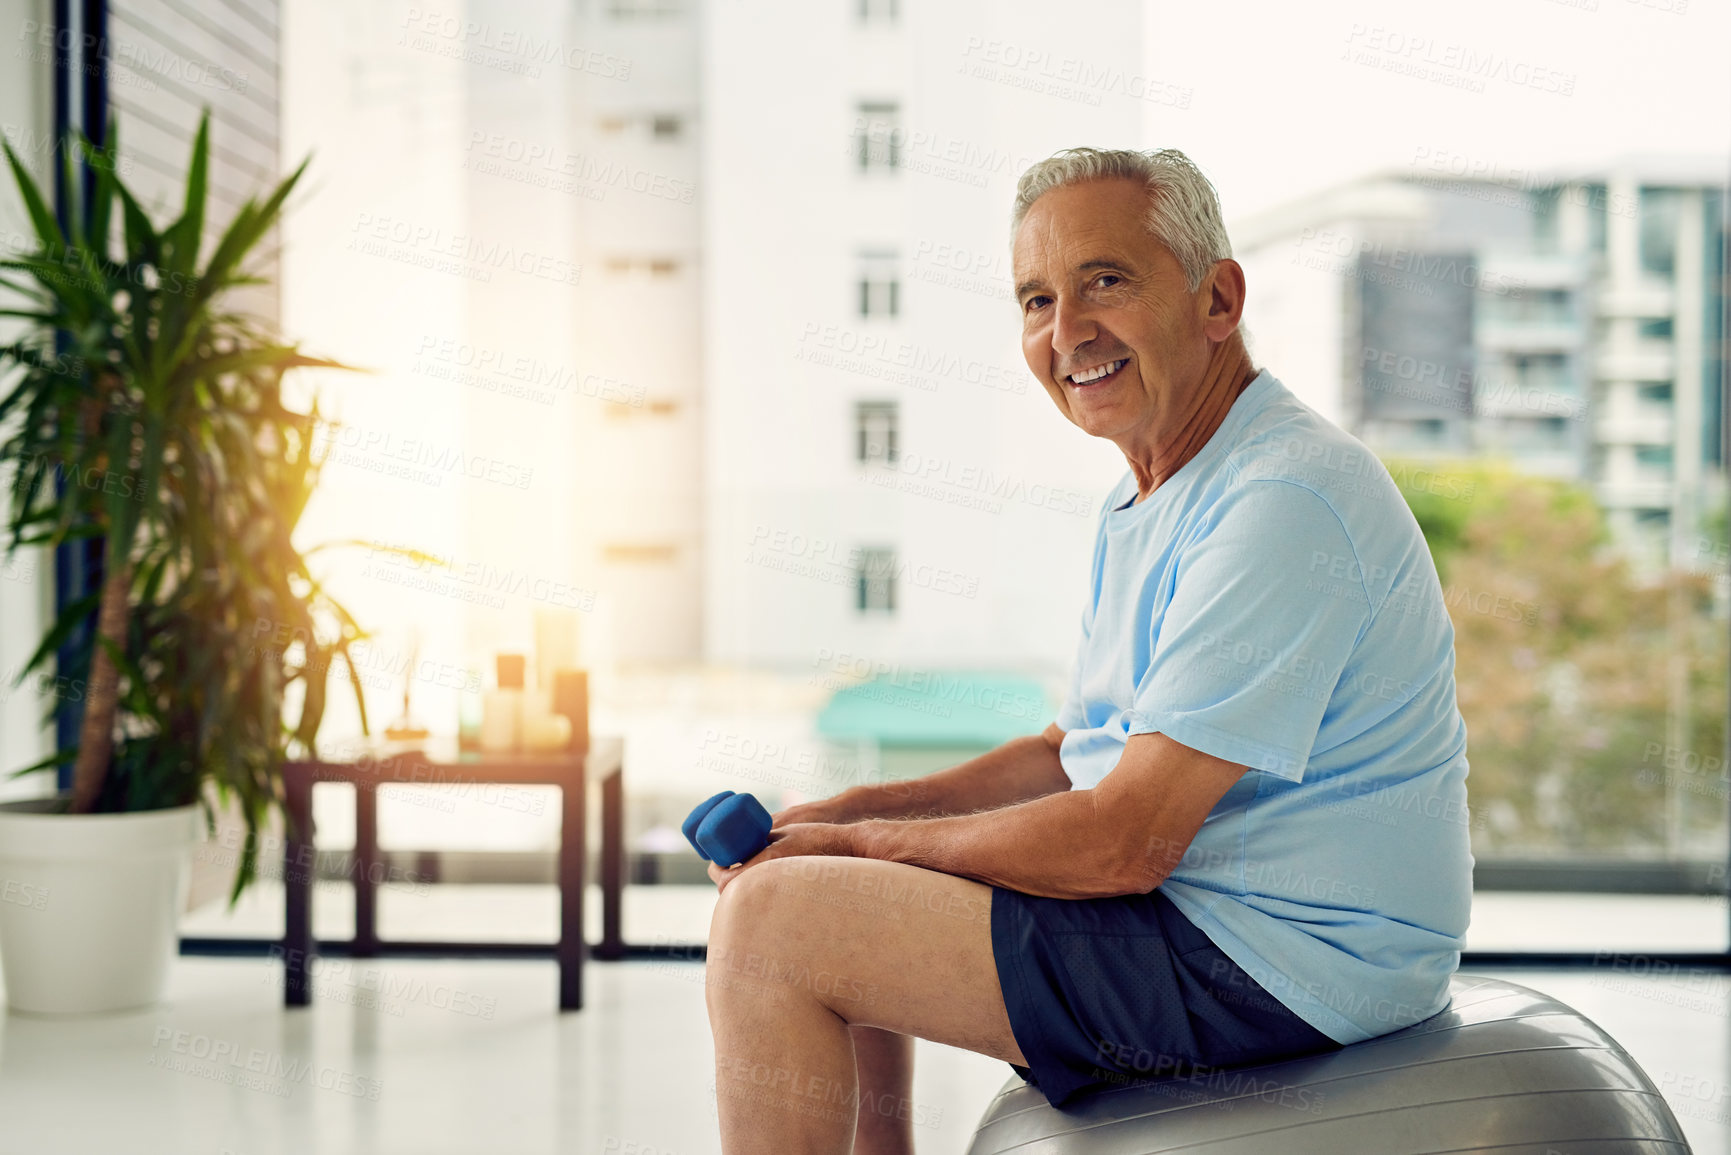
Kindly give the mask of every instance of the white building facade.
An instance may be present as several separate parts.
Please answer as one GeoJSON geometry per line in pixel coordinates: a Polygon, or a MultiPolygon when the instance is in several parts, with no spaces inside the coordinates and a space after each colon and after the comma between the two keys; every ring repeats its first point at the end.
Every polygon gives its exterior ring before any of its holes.
{"type": "Polygon", "coordinates": [[[936,666],[1064,672],[1072,659],[1097,506],[1126,466],[1116,448],[1083,435],[1061,416],[1023,361],[1010,270],[1008,224],[1016,178],[1027,165],[1065,146],[1139,147],[1149,107],[1180,103],[1185,96],[1142,74],[1139,6],[1115,0],[1082,27],[1060,9],[1025,2],[944,4],[881,0],[817,5],[767,0],[704,7],[703,93],[705,656],[720,663],[841,672],[936,666]],[[1104,45],[1092,29],[1121,30],[1104,45]]]}

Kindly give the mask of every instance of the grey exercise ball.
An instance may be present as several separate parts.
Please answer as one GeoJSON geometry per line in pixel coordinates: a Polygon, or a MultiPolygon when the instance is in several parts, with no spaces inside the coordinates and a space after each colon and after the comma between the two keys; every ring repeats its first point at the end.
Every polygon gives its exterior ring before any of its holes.
{"type": "Polygon", "coordinates": [[[1683,1153],[1691,1151],[1676,1119],[1651,1080],[1612,1037],[1573,1009],[1539,992],[1502,980],[1455,975],[1449,1005],[1435,1016],[1406,1029],[1327,1053],[1263,1066],[1210,1071],[1206,1076],[1144,1082],[1083,1094],[1059,1112],[1034,1088],[1013,1076],[988,1108],[977,1129],[969,1155],[1147,1155],[1181,1151],[1188,1155],[1359,1155],[1414,1155],[1490,1151],[1501,1155],[1683,1153]]]}

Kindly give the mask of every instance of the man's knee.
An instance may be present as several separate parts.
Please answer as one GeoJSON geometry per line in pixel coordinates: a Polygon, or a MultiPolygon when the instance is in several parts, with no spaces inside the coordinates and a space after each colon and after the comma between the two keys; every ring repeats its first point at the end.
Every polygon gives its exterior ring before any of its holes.
{"type": "Polygon", "coordinates": [[[811,874],[811,870],[801,865],[815,860],[797,857],[770,860],[744,870],[728,884],[719,897],[712,919],[712,937],[717,930],[748,932],[776,914],[778,905],[784,906],[786,898],[795,895],[803,877],[811,874]]]}
{"type": "Polygon", "coordinates": [[[815,875],[811,865],[821,863],[821,859],[801,857],[769,860],[743,871],[721,892],[712,915],[708,952],[711,975],[730,959],[779,939],[801,896],[802,888],[809,888],[815,875]]]}

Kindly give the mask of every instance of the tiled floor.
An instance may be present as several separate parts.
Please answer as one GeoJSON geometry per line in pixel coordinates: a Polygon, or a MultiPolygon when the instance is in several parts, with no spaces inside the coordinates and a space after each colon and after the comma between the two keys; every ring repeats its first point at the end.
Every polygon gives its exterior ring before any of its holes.
{"type": "MultiPolygon", "coordinates": [[[[0,1017],[0,1153],[7,1155],[357,1155],[522,1155],[629,1152],[639,1155],[692,1155],[716,1150],[710,1074],[711,1042],[703,1009],[702,967],[685,961],[590,964],[588,1008],[576,1014],[555,1014],[555,968],[543,962],[327,961],[317,973],[314,1007],[287,1013],[281,1007],[280,966],[265,960],[179,959],[167,1001],[152,1011],[88,1019],[52,1020],[14,1014],[0,1017]]],[[[1554,994],[1596,1020],[1624,1043],[1660,1085],[1702,1155],[1730,1153],[1731,981],[1719,974],[1654,978],[1633,973],[1509,972],[1506,976],[1554,994]]],[[[978,1114],[1009,1073],[1004,1064],[922,1042],[914,1092],[920,1152],[964,1152],[978,1114]]]]}
{"type": "MultiPolygon", "coordinates": [[[[0,1155],[261,1155],[598,1153],[688,1155],[716,1150],[702,965],[679,961],[590,963],[585,1011],[555,1014],[555,969],[550,962],[325,959],[315,975],[315,1006],[305,1011],[283,1011],[280,962],[188,957],[178,960],[167,1001],[149,1012],[75,1021],[0,1015],[0,1155]]],[[[1702,1155],[1731,1155],[1731,976],[1701,973],[1656,976],[1632,954],[1599,971],[1506,973],[1576,1007],[1618,1037],[1660,1085],[1702,1155]]],[[[1713,950],[1725,942],[1724,902],[1679,898],[1488,894],[1476,897],[1473,946],[1713,950]]],[[[557,895],[553,887],[398,886],[382,890],[381,931],[388,937],[552,940],[557,930],[557,895]]],[[[922,1042],[914,1101],[920,1152],[964,1152],[979,1113],[1010,1072],[1001,1062],[922,1042]]],[[[642,943],[702,941],[715,895],[710,887],[634,887],[627,891],[626,936],[642,943]]],[[[235,912],[215,903],[185,917],[184,934],[274,936],[282,927],[281,888],[267,881],[254,888],[235,912]]],[[[350,888],[334,884],[315,892],[316,930],[322,937],[347,937],[353,908],[350,888]]],[[[599,937],[599,903],[590,902],[590,938],[599,937]]]]}
{"type": "MultiPolygon", "coordinates": [[[[313,1008],[289,1013],[281,1009],[280,966],[265,961],[182,958],[166,1003],[154,1011],[82,1020],[50,1020],[14,1014],[0,1019],[0,1151],[10,1155],[339,1155],[366,1152],[436,1155],[631,1152],[692,1155],[716,1150],[710,1066],[712,1053],[698,963],[591,964],[589,1004],[582,1013],[555,1014],[555,972],[550,962],[326,962],[318,975],[313,1008]]],[[[979,1112],[1010,1071],[993,1060],[922,1043],[915,1100],[924,1106],[921,1151],[963,1151],[979,1112]]]]}

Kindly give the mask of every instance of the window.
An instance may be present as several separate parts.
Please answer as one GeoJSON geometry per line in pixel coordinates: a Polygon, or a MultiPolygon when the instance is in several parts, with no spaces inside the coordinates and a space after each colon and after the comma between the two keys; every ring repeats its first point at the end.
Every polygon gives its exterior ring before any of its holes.
{"type": "Polygon", "coordinates": [[[1549,254],[1557,253],[1560,247],[1559,226],[1559,212],[1563,190],[1559,186],[1534,189],[1530,196],[1530,203],[1534,218],[1533,240],[1535,252],[1549,254]]]}
{"type": "Polygon", "coordinates": [[[1670,406],[1673,396],[1673,384],[1667,381],[1637,382],[1637,394],[1642,404],[1670,406]]]}
{"type": "Polygon", "coordinates": [[[894,24],[899,18],[899,0],[858,0],[858,19],[861,24],[894,24]]]}
{"type": "Polygon", "coordinates": [[[1515,454],[1555,454],[1569,451],[1571,447],[1569,424],[1567,418],[1551,416],[1533,417],[1519,416],[1505,418],[1492,423],[1495,427],[1491,443],[1502,451],[1515,454]]]}
{"type": "Polygon", "coordinates": [[[651,258],[624,256],[615,255],[605,258],[603,266],[610,275],[620,276],[636,273],[645,273],[658,277],[671,276],[679,271],[679,263],[676,259],[663,257],[651,258]]]}
{"type": "Polygon", "coordinates": [[[898,407],[895,401],[864,401],[856,403],[855,414],[857,461],[862,464],[894,465],[898,460],[898,407]]]}
{"type": "Polygon", "coordinates": [[[1566,288],[1535,288],[1518,290],[1507,294],[1488,294],[1480,306],[1484,318],[1503,322],[1534,324],[1556,324],[1572,322],[1575,317],[1572,293],[1566,288]]]}
{"type": "Polygon", "coordinates": [[[1670,510],[1662,509],[1638,509],[1635,515],[1637,524],[1641,529],[1651,531],[1663,531],[1668,530],[1670,523],[1670,510]]]}
{"type": "Polygon", "coordinates": [[[1672,318],[1650,318],[1639,321],[1637,327],[1639,336],[1644,339],[1671,340],[1674,334],[1674,322],[1672,318]]]}
{"type": "Polygon", "coordinates": [[[599,131],[609,135],[619,135],[633,129],[656,140],[666,140],[677,139],[683,130],[683,118],[679,114],[669,113],[639,114],[614,112],[599,117],[596,123],[599,131]]]}
{"type": "Polygon", "coordinates": [[[881,249],[867,249],[860,252],[858,260],[858,306],[861,317],[896,317],[899,312],[899,258],[895,250],[881,249]]]}
{"type": "Polygon", "coordinates": [[[681,404],[676,400],[666,398],[635,402],[612,400],[606,402],[603,411],[604,415],[611,418],[624,418],[647,415],[652,416],[672,416],[678,412],[681,404]]]}
{"type": "Polygon", "coordinates": [[[1563,354],[1546,354],[1521,355],[1511,360],[1518,383],[1526,389],[1556,390],[1571,391],[1575,384],[1569,372],[1568,357],[1563,354]]]}
{"type": "Polygon", "coordinates": [[[1675,270],[1677,232],[1680,222],[1681,196],[1676,189],[1643,188],[1639,200],[1640,264],[1646,272],[1665,277],[1671,277],[1675,270]]]}
{"type": "Polygon", "coordinates": [[[857,607],[860,613],[893,613],[895,606],[895,579],[896,559],[895,550],[886,548],[867,548],[860,551],[860,560],[856,569],[857,607]]]}
{"type": "Polygon", "coordinates": [[[1634,449],[1635,460],[1638,470],[1649,475],[1660,475],[1668,479],[1671,474],[1673,459],[1672,447],[1668,445],[1636,445],[1634,449]]]}
{"type": "Polygon", "coordinates": [[[1587,207],[1588,243],[1590,250],[1595,253],[1605,254],[1607,245],[1607,187],[1600,182],[1583,186],[1585,201],[1587,207]]]}
{"type": "Polygon", "coordinates": [[[855,150],[858,167],[862,172],[881,171],[892,171],[900,165],[899,145],[901,133],[899,104],[893,102],[863,101],[859,103],[855,126],[855,150]]]}

